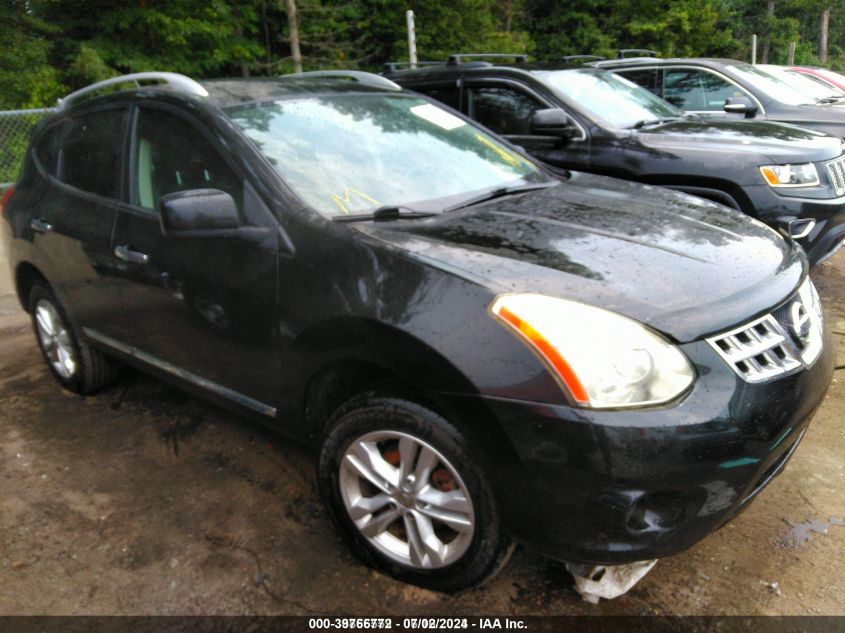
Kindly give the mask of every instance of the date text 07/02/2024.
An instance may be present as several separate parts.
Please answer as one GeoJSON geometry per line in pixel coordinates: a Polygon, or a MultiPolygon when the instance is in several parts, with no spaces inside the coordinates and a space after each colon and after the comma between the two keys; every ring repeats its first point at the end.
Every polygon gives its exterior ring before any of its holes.
{"type": "Polygon", "coordinates": [[[355,618],[310,618],[308,624],[309,630],[326,630],[330,629],[359,630],[380,630],[398,629],[415,630],[474,629],[485,630],[506,629],[517,630],[526,628],[525,622],[520,619],[500,617],[452,618],[426,617],[416,617],[399,619],[359,617],[355,618]]]}

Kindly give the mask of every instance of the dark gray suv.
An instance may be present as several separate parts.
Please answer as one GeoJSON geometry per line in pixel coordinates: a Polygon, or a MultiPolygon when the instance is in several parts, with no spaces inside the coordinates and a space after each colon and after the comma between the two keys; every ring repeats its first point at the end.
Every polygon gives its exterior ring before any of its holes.
{"type": "Polygon", "coordinates": [[[494,64],[467,56],[453,56],[448,63],[411,70],[388,69],[387,76],[405,87],[429,95],[459,110],[551,165],[609,175],[667,187],[714,200],[757,218],[800,242],[813,265],[832,255],[845,239],[845,156],[841,139],[824,133],[779,123],[742,119],[720,121],[684,112],[628,80],[604,70],[561,63],[529,63],[494,64]]]}
{"type": "Polygon", "coordinates": [[[90,393],[114,380],[120,362],[138,367],[315,447],[319,488],[338,529],[361,558],[399,578],[440,590],[457,590],[483,582],[502,567],[516,542],[566,562],[616,564],[667,556],[687,549],[742,510],[783,468],[799,444],[832,378],[834,350],[803,250],[762,224],[722,205],[665,189],[584,173],[556,175],[466,118],[376,75],[343,72],[272,79],[196,81],[180,76],[156,74],[116,78],[72,96],[36,130],[19,183],[2,201],[0,229],[22,306],[30,313],[41,352],[58,383],[77,393],[90,393]]]}

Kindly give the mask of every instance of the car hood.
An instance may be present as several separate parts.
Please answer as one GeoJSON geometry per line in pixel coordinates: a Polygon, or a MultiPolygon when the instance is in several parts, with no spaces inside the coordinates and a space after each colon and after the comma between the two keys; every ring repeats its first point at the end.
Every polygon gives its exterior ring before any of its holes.
{"type": "Polygon", "coordinates": [[[772,104],[767,107],[767,116],[770,120],[823,131],[838,137],[845,137],[845,103],[832,104],[789,106],[781,104],[772,104]]]}
{"type": "Polygon", "coordinates": [[[800,162],[829,160],[843,154],[843,144],[841,139],[825,133],[780,123],[753,120],[727,121],[697,117],[668,122],[632,131],[633,135],[645,146],[660,150],[675,150],[683,148],[699,151],[711,149],[738,154],[762,156],[775,162],[795,161],[800,162]]]}
{"type": "Polygon", "coordinates": [[[779,303],[799,285],[807,263],[800,251],[763,224],[726,207],[684,194],[621,180],[574,172],[569,180],[549,189],[507,197],[431,218],[359,223],[351,225],[427,264],[490,287],[495,292],[535,292],[564,297],[619,312],[647,324],[683,343],[746,321],[779,303]]]}

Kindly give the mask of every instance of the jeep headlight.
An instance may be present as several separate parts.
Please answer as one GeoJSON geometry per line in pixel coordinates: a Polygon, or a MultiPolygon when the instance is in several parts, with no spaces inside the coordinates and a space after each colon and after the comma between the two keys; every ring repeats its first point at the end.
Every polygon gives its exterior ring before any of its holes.
{"type": "Polygon", "coordinates": [[[765,181],[772,187],[804,187],[818,185],[820,181],[816,167],[813,163],[805,163],[803,164],[793,164],[762,166],[759,169],[765,181]]]}

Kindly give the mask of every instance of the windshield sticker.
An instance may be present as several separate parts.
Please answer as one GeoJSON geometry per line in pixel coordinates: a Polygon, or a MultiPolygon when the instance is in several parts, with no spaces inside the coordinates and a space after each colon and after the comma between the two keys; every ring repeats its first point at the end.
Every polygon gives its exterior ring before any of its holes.
{"type": "Polygon", "coordinates": [[[476,133],[475,136],[477,140],[485,145],[495,152],[504,162],[515,167],[522,165],[531,165],[517,154],[492,142],[480,134],[476,133]]]}
{"type": "Polygon", "coordinates": [[[434,124],[447,131],[449,131],[466,125],[466,122],[444,110],[443,110],[432,104],[425,104],[412,107],[410,110],[413,114],[434,124]]]}
{"type": "MultiPolygon", "coordinates": [[[[368,202],[376,206],[381,206],[379,202],[365,193],[349,187],[346,187],[342,195],[332,194],[332,200],[340,209],[343,214],[350,214],[350,206],[356,206],[353,200],[353,196],[360,201],[368,202]]],[[[364,205],[365,208],[370,205],[364,205]]]]}

